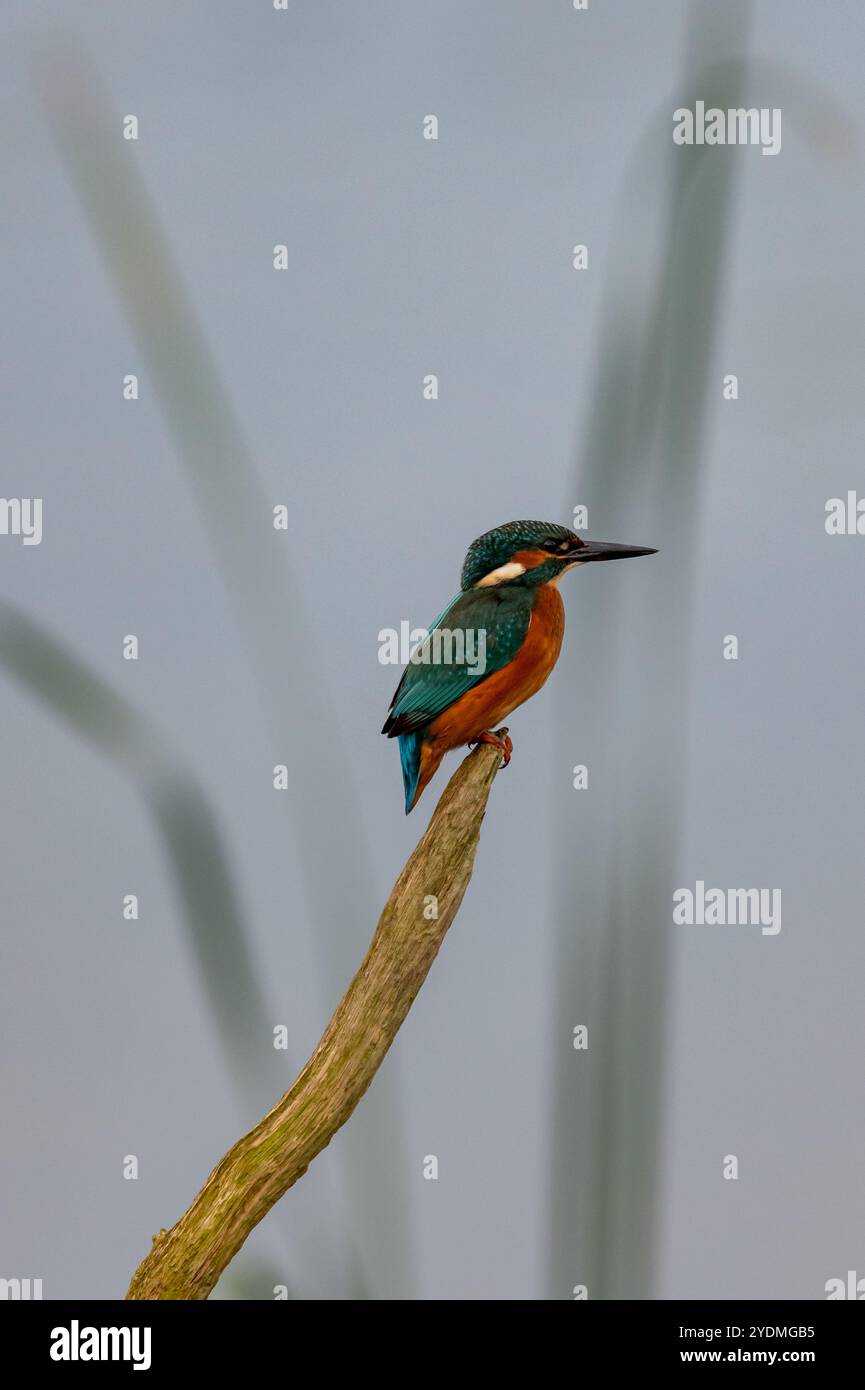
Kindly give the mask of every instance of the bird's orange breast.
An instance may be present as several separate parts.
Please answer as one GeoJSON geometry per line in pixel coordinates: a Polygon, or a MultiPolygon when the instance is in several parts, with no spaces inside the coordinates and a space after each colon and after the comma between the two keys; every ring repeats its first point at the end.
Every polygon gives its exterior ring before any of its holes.
{"type": "Polygon", "coordinates": [[[519,651],[512,661],[474,687],[428,725],[426,738],[439,754],[467,743],[483,732],[495,728],[516,708],[538,691],[546,681],[560,654],[564,630],[564,606],[555,584],[546,584],[539,587],[525,639],[519,651]]]}

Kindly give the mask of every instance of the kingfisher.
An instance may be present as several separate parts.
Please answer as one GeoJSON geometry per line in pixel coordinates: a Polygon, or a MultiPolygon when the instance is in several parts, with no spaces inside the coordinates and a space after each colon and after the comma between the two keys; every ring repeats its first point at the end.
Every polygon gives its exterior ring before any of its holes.
{"type": "Polygon", "coordinates": [[[559,657],[564,633],[564,608],[557,586],[564,572],[586,563],[656,554],[656,549],[615,543],[583,541],[575,532],[559,524],[526,520],[508,522],[485,533],[471,543],[462,568],[460,591],[413,650],[393,698],[381,733],[398,738],[407,814],[413,809],[447,751],[464,745],[491,744],[500,749],[505,767],[514,749],[509,736],[499,739],[492,733],[510,713],[542,688],[559,657]]]}

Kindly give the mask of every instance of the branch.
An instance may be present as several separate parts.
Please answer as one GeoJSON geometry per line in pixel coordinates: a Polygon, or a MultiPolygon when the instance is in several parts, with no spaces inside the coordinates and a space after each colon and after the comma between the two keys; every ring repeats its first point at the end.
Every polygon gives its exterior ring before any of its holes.
{"type": "Polygon", "coordinates": [[[364,1095],[425,979],[468,886],[488,797],[499,763],[499,750],[485,743],[465,758],[447,785],[429,825],[393,888],[365,957],[306,1067],[275,1107],[226,1153],[184,1215],[171,1229],[155,1235],[152,1249],[135,1271],[126,1297],[133,1300],[206,1299],[223,1271],[256,1225],[304,1172],[349,1117],[364,1095]],[[431,894],[437,899],[437,916],[429,919],[423,912],[431,894]]]}

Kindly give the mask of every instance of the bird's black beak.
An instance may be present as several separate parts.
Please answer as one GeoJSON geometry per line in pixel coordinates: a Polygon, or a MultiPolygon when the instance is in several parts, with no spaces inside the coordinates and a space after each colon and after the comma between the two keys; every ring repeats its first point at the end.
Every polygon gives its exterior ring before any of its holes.
{"type": "Polygon", "coordinates": [[[602,561],[643,556],[658,553],[655,548],[638,547],[615,543],[587,541],[580,547],[574,549],[569,557],[570,560],[578,562],[602,561]]]}

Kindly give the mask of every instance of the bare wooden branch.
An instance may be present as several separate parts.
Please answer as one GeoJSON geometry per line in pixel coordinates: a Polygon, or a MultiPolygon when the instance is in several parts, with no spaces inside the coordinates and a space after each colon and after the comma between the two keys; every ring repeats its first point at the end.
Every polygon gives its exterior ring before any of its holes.
{"type": "Polygon", "coordinates": [[[427,829],[402,872],[383,911],[367,953],[306,1067],[275,1107],[226,1153],[184,1215],[170,1230],[160,1232],[133,1276],[126,1298],[135,1300],[206,1299],[223,1271],[253,1229],[345,1123],[368,1088],[420,988],[462,901],[470,877],[488,797],[501,758],[498,750],[485,743],[466,757],[448,783],[427,829]]]}

